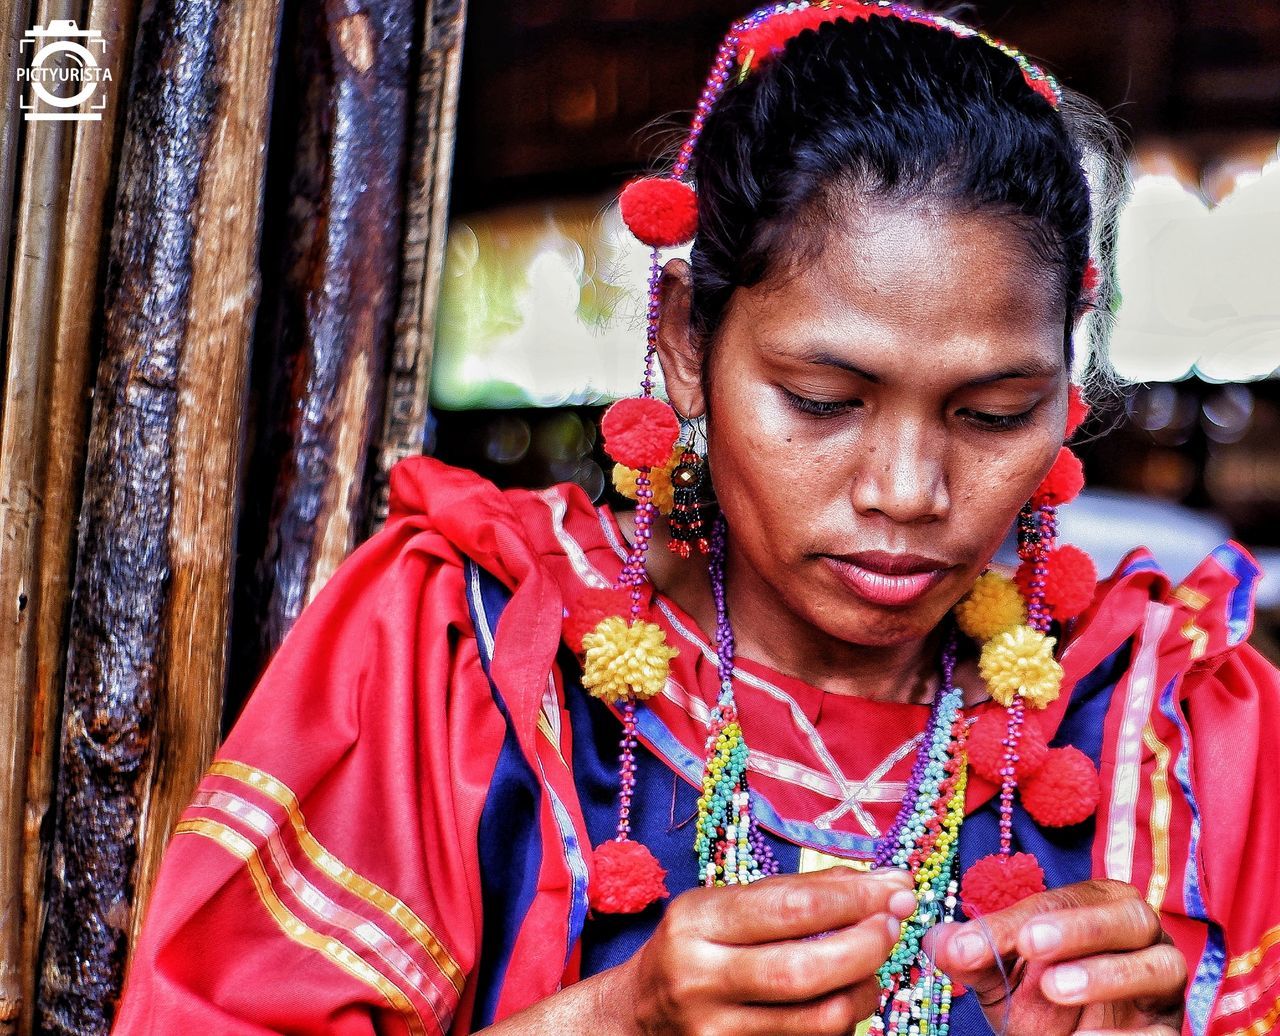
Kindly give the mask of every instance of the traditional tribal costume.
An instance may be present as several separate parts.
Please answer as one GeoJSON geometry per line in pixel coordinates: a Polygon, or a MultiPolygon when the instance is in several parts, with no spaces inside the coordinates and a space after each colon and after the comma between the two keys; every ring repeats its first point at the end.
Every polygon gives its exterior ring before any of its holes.
{"type": "MultiPolygon", "coordinates": [[[[343,564],[290,631],[181,823],[165,860],[131,969],[117,1032],[469,1032],[536,1002],[574,979],[624,961],[654,929],[663,904],[629,916],[588,911],[592,847],[613,836],[617,821],[619,708],[586,693],[562,614],[587,589],[613,586],[627,551],[611,511],[595,508],[577,487],[501,492],[474,474],[415,457],[394,468],[390,522],[343,564]]],[[[1280,1015],[1280,897],[1275,896],[1280,823],[1280,764],[1270,742],[1280,726],[1280,680],[1248,644],[1257,567],[1239,546],[1225,544],[1175,588],[1145,550],[1127,556],[1065,639],[1063,693],[1037,717],[1049,744],[1075,747],[1099,768],[1101,797],[1095,817],[1073,827],[1042,828],[1014,801],[1013,849],[1035,853],[1051,887],[1094,877],[1122,878],[1141,889],[1190,963],[1188,1033],[1266,1033],[1280,1015]]],[[[758,824],[782,872],[826,866],[834,858],[865,868],[897,815],[931,706],[880,702],[823,692],[739,657],[735,676],[737,712],[751,746],[749,778],[758,824]]],[[[663,692],[638,706],[631,831],[658,856],[672,895],[700,883],[692,842],[710,711],[721,690],[714,648],[684,612],[661,596],[646,611],[677,650],[663,692]]],[[[999,786],[970,770],[958,845],[962,870],[997,849],[1000,837],[999,786]]],[[[971,992],[951,1005],[952,1033],[989,1031],[971,992]]],[[[978,720],[1005,712],[990,701],[967,712],[978,720]]]]}
{"type": "MultiPolygon", "coordinates": [[[[903,868],[911,873],[918,905],[879,975],[880,1006],[861,1031],[885,1036],[990,1032],[981,1007],[926,956],[923,935],[937,922],[994,912],[1041,890],[1100,876],[1139,887],[1190,964],[1186,1031],[1197,1034],[1264,1033],[1280,1018],[1280,897],[1275,896],[1280,768],[1267,736],[1280,729],[1280,676],[1247,645],[1257,567],[1240,546],[1225,544],[1175,588],[1146,551],[1134,551],[1102,585],[1084,552],[1056,544],[1056,512],[1084,483],[1080,462],[1066,445],[1018,519],[1021,565],[1013,577],[987,572],[948,619],[940,689],[930,706],[828,694],[737,656],[724,587],[727,523],[701,513],[702,466],[669,406],[654,396],[661,249],[697,232],[698,198],[686,175],[705,117],[732,79],[746,78],[797,33],[837,19],[896,18],[985,42],[1015,60],[1028,88],[1055,109],[1062,102],[1058,83],[1011,48],[958,23],[887,1],[842,4],[833,1],[765,7],[735,25],[722,46],[672,174],[628,184],[620,202],[626,223],[652,250],[647,357],[641,396],[614,404],[601,423],[619,487],[636,497],[635,542],[625,543],[613,515],[573,487],[509,492],[423,457],[395,467],[389,523],[343,564],[286,638],[181,823],[164,865],[136,957],[117,1032],[167,1032],[191,1023],[220,1032],[471,1032],[546,998],[566,983],[626,961],[654,930],[668,896],[698,885],[739,884],[832,865],[903,868]],[[644,561],[660,511],[670,513],[672,550],[685,559],[707,555],[718,620],[709,640],[675,604],[653,593],[644,561]],[[989,698],[969,709],[954,676],[958,653],[974,650],[989,698]]],[[[1073,388],[1064,442],[1088,412],[1073,388]]],[[[1100,275],[1080,257],[1086,297],[1100,275]]]]}

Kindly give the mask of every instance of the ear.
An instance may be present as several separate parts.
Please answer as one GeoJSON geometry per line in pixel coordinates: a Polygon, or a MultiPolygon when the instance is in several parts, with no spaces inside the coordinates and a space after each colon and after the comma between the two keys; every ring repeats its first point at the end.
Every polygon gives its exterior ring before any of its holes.
{"type": "Polygon", "coordinates": [[[691,322],[692,281],[690,267],[684,259],[675,258],[666,262],[659,283],[660,304],[657,348],[668,396],[677,413],[684,418],[696,418],[706,410],[702,386],[702,357],[691,322]]]}

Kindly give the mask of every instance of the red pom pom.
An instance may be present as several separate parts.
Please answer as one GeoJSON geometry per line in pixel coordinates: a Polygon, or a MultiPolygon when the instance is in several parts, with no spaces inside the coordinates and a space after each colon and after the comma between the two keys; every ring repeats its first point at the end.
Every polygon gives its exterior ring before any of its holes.
{"type": "Polygon", "coordinates": [[[1099,799],[1100,785],[1098,773],[1089,757],[1075,747],[1054,748],[1035,777],[1019,785],[1019,792],[1023,806],[1035,821],[1042,826],[1061,827],[1081,823],[1094,813],[1099,799]]]}
{"type": "Polygon", "coordinates": [[[589,887],[589,903],[592,909],[604,913],[630,914],[639,912],[656,900],[670,896],[664,881],[666,873],[648,848],[637,842],[610,840],[596,847],[593,853],[594,876],[589,887]]]}
{"type": "MultiPolygon", "coordinates": [[[[1008,727],[1007,713],[1002,710],[984,713],[969,729],[967,740],[967,752],[969,764],[976,773],[990,781],[999,784],[1002,780],[1000,772],[1004,765],[1004,741],[1008,727]]],[[[1025,714],[1017,748],[1018,761],[1015,776],[1020,781],[1034,774],[1044,762],[1049,750],[1042,728],[1037,718],[1025,714]]]]}
{"type": "Polygon", "coordinates": [[[987,915],[1014,905],[1027,897],[1045,890],[1044,874],[1035,856],[1024,853],[1014,853],[1009,855],[991,854],[976,861],[964,875],[961,892],[962,906],[971,919],[987,915]]]}
{"type": "Polygon", "coordinates": [[[606,411],[601,424],[606,451],[613,460],[633,469],[660,467],[668,461],[680,432],[678,417],[669,405],[653,397],[638,397],[619,400],[606,411]]]}
{"type": "Polygon", "coordinates": [[[1070,384],[1068,391],[1068,410],[1064,441],[1070,439],[1089,415],[1090,411],[1089,405],[1084,401],[1082,391],[1078,385],[1070,384]]]}
{"type": "Polygon", "coordinates": [[[624,222],[640,241],[652,247],[670,247],[686,243],[694,237],[697,226],[697,198],[693,187],[684,181],[668,177],[639,179],[625,186],[620,196],[620,211],[624,222]]]}
{"type": "MultiPolygon", "coordinates": [[[[583,591],[571,606],[563,624],[564,641],[576,652],[582,652],[582,637],[596,628],[601,620],[610,616],[630,617],[631,593],[629,588],[590,588],[583,591]]],[[[648,583],[642,589],[640,619],[648,619],[649,600],[648,583]]]]}
{"type": "Polygon", "coordinates": [[[1082,291],[1085,296],[1091,300],[1098,286],[1100,279],[1100,271],[1093,257],[1087,260],[1082,283],[1082,291]]]}
{"type": "MultiPolygon", "coordinates": [[[[1059,621],[1075,618],[1084,612],[1093,601],[1097,586],[1097,569],[1088,554],[1074,545],[1065,544],[1050,551],[1047,557],[1047,571],[1044,590],[1044,601],[1052,616],[1059,621]]],[[[1021,562],[1014,578],[1024,596],[1029,596],[1031,591],[1030,583],[1034,573],[1034,561],[1021,562]]]]}
{"type": "Polygon", "coordinates": [[[1058,506],[1069,502],[1077,496],[1084,484],[1083,466],[1078,457],[1068,448],[1064,446],[1060,451],[1051,469],[1033,495],[1033,503],[1038,506],[1058,506]]]}

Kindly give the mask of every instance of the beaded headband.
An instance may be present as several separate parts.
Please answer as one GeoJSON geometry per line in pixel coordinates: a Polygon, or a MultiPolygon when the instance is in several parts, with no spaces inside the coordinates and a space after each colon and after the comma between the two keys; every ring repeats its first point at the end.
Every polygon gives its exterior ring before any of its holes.
{"type": "MultiPolygon", "coordinates": [[[[664,871],[648,849],[630,838],[631,801],[635,787],[636,703],[663,691],[674,650],[650,615],[651,593],[645,563],[658,515],[689,489],[688,451],[677,447],[681,426],[674,409],[654,395],[660,301],[661,249],[692,241],[698,222],[697,195],[686,175],[705,120],[736,72],[739,83],[801,33],[829,21],[889,17],[931,26],[959,37],[976,37],[1014,60],[1030,88],[1057,110],[1063,93],[1056,80],[1011,47],[963,23],[893,2],[843,3],[822,1],[762,7],[733,25],[721,44],[671,174],[629,182],[619,198],[623,219],[637,238],[652,249],[648,281],[647,340],[641,396],[615,402],[601,420],[606,452],[618,463],[614,480],[636,500],[635,537],[614,589],[588,590],[572,605],[565,623],[566,641],[583,656],[583,686],[621,713],[619,816],[616,837],[595,848],[590,898],[593,910],[632,913],[667,895],[664,871]]],[[[1030,853],[1012,853],[1012,802],[1016,788],[1027,811],[1043,826],[1080,823],[1093,813],[1099,795],[1098,776],[1089,759],[1073,748],[1050,748],[1028,707],[1041,710],[1058,696],[1063,672],[1053,653],[1052,621],[1065,623],[1085,610],[1095,594],[1097,575],[1092,560],[1075,546],[1055,547],[1057,507],[1073,498],[1084,485],[1081,461],[1064,445],[1050,471],[1018,518],[1020,566],[1013,581],[989,571],[954,611],[959,628],[982,645],[980,670],[994,700],[1007,707],[1004,721],[991,714],[971,726],[954,721],[951,750],[959,755],[958,769],[942,785],[952,797],[942,810],[963,815],[965,755],[975,772],[1000,787],[1000,850],[969,868],[962,897],[971,916],[991,912],[1044,887],[1043,871],[1030,853]]],[[[723,614],[723,583],[716,579],[722,694],[713,712],[696,843],[703,884],[734,884],[776,871],[776,863],[760,858],[746,781],[746,752],[732,697],[732,635],[723,614]]],[[[885,837],[877,863],[903,866],[926,850],[893,847],[914,804],[910,793],[894,830],[885,837]]],[[[1064,441],[1072,437],[1089,412],[1077,386],[1072,385],[1064,441]]],[[[711,549],[713,576],[723,571],[724,522],[717,521],[711,549]]],[[[1085,272],[1084,295],[1091,300],[1099,275],[1091,258],[1085,272]]],[[[691,549],[686,537],[676,551],[687,558],[691,549]]],[[[699,537],[696,547],[707,554],[709,541],[699,537]]]]}

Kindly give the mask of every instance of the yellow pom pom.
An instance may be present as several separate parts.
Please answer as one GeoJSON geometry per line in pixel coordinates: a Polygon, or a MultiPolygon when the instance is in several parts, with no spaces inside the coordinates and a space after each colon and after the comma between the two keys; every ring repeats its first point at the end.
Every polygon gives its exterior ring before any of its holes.
{"type": "Polygon", "coordinates": [[[663,630],[656,624],[641,620],[630,623],[620,616],[605,617],[591,632],[583,635],[584,663],[583,683],[593,695],[611,703],[631,695],[643,700],[661,692],[666,683],[670,659],[679,652],[667,645],[663,630]]]}
{"type": "MultiPolygon", "coordinates": [[[[669,514],[674,504],[671,475],[686,447],[678,442],[668,461],[663,467],[651,469],[649,474],[655,507],[661,514],[669,514]]],[[[638,472],[619,463],[614,465],[612,472],[612,479],[615,489],[624,496],[633,500],[637,500],[636,483],[638,472]]]]}
{"type": "Polygon", "coordinates": [[[980,672],[993,698],[1006,707],[1020,694],[1031,707],[1043,708],[1058,697],[1063,674],[1062,668],[1052,654],[1055,640],[1028,626],[1022,625],[998,634],[983,646],[979,663],[980,672]]]}
{"type": "Polygon", "coordinates": [[[1012,580],[996,572],[987,572],[980,576],[969,593],[955,608],[955,616],[962,632],[980,643],[984,643],[999,634],[1027,622],[1026,605],[1018,588],[1012,580]]]}

